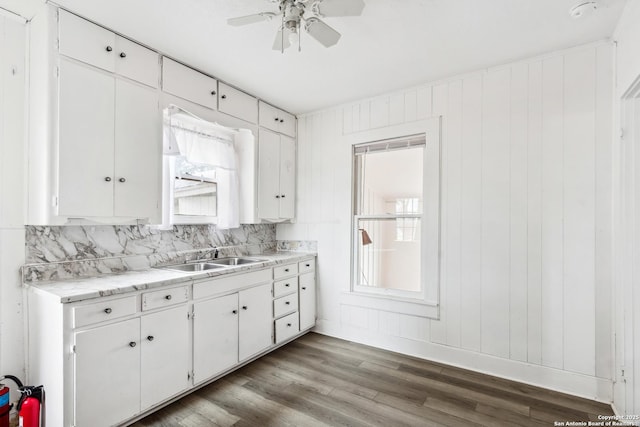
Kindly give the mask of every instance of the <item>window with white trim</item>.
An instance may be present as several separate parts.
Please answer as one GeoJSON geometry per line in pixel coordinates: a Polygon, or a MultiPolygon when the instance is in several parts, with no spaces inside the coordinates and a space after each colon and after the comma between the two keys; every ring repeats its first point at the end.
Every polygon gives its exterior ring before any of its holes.
{"type": "Polygon", "coordinates": [[[425,199],[424,170],[426,147],[425,134],[356,145],[353,150],[354,170],[354,264],[353,291],[395,296],[405,298],[424,299],[423,256],[423,208],[425,199]]]}

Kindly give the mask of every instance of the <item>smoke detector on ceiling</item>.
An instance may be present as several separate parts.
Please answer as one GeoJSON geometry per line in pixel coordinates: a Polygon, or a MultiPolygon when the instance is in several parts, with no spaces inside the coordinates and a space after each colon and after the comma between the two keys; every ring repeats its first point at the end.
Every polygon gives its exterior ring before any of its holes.
{"type": "Polygon", "coordinates": [[[595,1],[581,1],[570,8],[569,13],[572,18],[577,19],[582,18],[591,14],[598,8],[598,3],[595,1]]]}

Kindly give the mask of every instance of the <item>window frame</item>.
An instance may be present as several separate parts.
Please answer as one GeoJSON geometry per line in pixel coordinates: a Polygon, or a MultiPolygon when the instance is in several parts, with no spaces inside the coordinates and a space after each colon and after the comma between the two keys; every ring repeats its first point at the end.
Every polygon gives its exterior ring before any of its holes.
{"type": "MultiPolygon", "coordinates": [[[[439,304],[441,260],[440,252],[441,242],[440,220],[441,216],[441,117],[434,117],[422,121],[349,135],[345,137],[350,146],[352,179],[351,186],[351,217],[350,221],[351,235],[351,277],[348,290],[344,294],[344,303],[362,307],[371,308],[435,319],[439,319],[439,304]],[[400,215],[357,215],[357,205],[359,172],[356,167],[355,154],[355,146],[392,139],[411,137],[420,134],[424,135],[426,143],[424,147],[423,170],[423,211],[421,215],[420,234],[421,256],[422,262],[420,266],[421,288],[420,292],[414,292],[368,287],[358,285],[358,248],[360,235],[357,222],[361,219],[394,219],[400,215]]],[[[406,216],[414,218],[416,215],[411,214],[406,216]]]]}

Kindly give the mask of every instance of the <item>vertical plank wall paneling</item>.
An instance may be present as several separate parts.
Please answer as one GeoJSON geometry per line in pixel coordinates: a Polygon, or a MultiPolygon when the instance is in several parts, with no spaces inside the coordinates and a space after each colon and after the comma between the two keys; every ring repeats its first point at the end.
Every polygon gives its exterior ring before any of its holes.
{"type": "MultiPolygon", "coordinates": [[[[424,356],[452,355],[452,363],[474,368],[478,365],[473,355],[496,356],[484,364],[486,370],[501,371],[491,360],[510,360],[508,374],[540,383],[553,382],[550,377],[529,377],[531,364],[577,374],[573,378],[611,378],[610,311],[612,262],[611,258],[611,187],[612,45],[602,43],[576,48],[342,106],[300,117],[299,157],[301,190],[312,194],[299,197],[297,223],[277,228],[280,236],[318,240],[320,324],[332,325],[332,334],[424,356]],[[377,129],[391,130],[397,124],[417,121],[442,115],[442,165],[440,318],[436,320],[355,305],[342,299],[350,284],[350,147],[341,147],[338,135],[365,133],[375,139],[377,129]],[[332,196],[327,197],[324,181],[335,179],[332,196]],[[331,224],[344,238],[328,235],[326,225],[331,224]],[[317,203],[339,205],[334,211],[317,203]],[[313,165],[322,160],[322,169],[313,165]]],[[[565,383],[558,388],[572,389],[565,383]]]]}

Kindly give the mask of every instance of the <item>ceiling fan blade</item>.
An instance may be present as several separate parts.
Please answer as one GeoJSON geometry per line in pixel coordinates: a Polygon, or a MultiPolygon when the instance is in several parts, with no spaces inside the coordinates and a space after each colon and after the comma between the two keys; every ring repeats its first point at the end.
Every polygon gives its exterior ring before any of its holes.
{"type": "Polygon", "coordinates": [[[277,14],[270,12],[263,12],[256,14],[233,18],[229,18],[227,21],[228,24],[234,26],[241,26],[259,22],[273,18],[277,14]]]}
{"type": "Polygon", "coordinates": [[[289,35],[289,31],[287,30],[284,31],[281,29],[277,32],[272,49],[275,50],[280,51],[289,47],[290,47],[289,35]]]}
{"type": "Polygon", "coordinates": [[[309,35],[326,47],[329,47],[334,45],[340,40],[341,34],[317,18],[313,17],[306,20],[305,29],[309,35]]]}
{"type": "Polygon", "coordinates": [[[314,11],[319,15],[323,17],[360,16],[365,6],[364,0],[317,0],[312,6],[314,11]]]}

